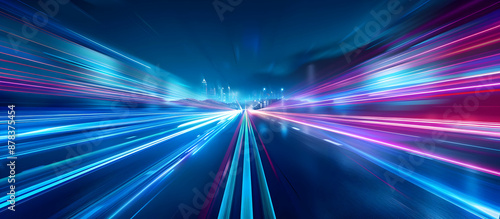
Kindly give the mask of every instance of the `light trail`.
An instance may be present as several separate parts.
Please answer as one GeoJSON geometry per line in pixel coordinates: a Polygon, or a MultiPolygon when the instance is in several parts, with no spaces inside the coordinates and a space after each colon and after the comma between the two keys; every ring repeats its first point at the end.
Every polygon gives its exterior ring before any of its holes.
{"type": "Polygon", "coordinates": [[[112,218],[117,217],[121,212],[134,202],[138,202],[139,197],[149,194],[155,194],[154,191],[158,190],[158,184],[162,183],[169,174],[182,162],[191,156],[206,145],[230,124],[232,123],[235,116],[232,116],[231,119],[224,121],[224,123],[219,124],[212,128],[206,133],[194,140],[178,149],[160,161],[157,164],[146,170],[141,174],[135,177],[128,183],[115,190],[91,206],[86,207],[83,211],[79,212],[75,217],[98,217],[107,212],[112,212],[112,209],[121,206],[108,217],[112,218]],[[130,197],[130,194],[136,194],[134,195],[130,197]],[[95,209],[100,209],[97,211],[93,210],[95,209]]]}
{"type": "MultiPolygon", "coordinates": [[[[117,161],[122,159],[160,143],[189,132],[213,123],[224,119],[229,118],[239,111],[233,111],[228,113],[227,113],[225,117],[208,121],[198,125],[182,130],[151,142],[147,143],[112,156],[110,156],[97,162],[88,165],[77,169],[65,174],[58,176],[37,184],[21,190],[17,192],[17,202],[22,200],[66,182],[75,178],[96,170],[117,161]]],[[[6,207],[9,203],[5,202],[1,204],[0,203],[0,207],[6,207]]],[[[8,199],[8,196],[3,197],[8,199]]]]}
{"type": "MultiPolygon", "coordinates": [[[[313,67],[308,72],[312,79],[287,92],[286,99],[265,99],[271,105],[259,110],[242,110],[250,104],[237,101],[231,105],[209,101],[187,82],[160,68],[60,25],[52,18],[41,27],[22,19],[40,11],[32,7],[20,7],[16,2],[2,2],[0,32],[0,90],[6,102],[19,99],[21,109],[16,116],[16,154],[22,166],[17,170],[16,205],[27,206],[42,203],[49,196],[71,191],[74,203],[62,204],[56,200],[49,210],[54,218],[65,217],[83,218],[106,217],[113,218],[151,216],[151,210],[164,202],[172,192],[184,198],[171,183],[200,183],[202,177],[182,173],[185,162],[215,163],[219,170],[209,190],[213,196],[205,195],[202,209],[195,206],[194,211],[200,218],[217,216],[224,219],[236,216],[243,218],[275,218],[283,215],[301,217],[293,211],[303,207],[309,216],[323,217],[318,199],[303,193],[314,192],[316,185],[305,185],[311,176],[326,191],[321,196],[347,188],[343,177],[353,175],[349,165],[367,171],[399,194],[377,193],[377,211],[398,203],[412,213],[423,206],[432,210],[417,216],[444,215],[430,205],[452,203],[442,207],[444,213],[449,210],[465,213],[464,217],[496,218],[500,216],[498,196],[500,171],[499,156],[500,123],[498,102],[500,90],[500,2],[472,1],[454,6],[429,19],[411,17],[421,7],[432,7],[429,0],[405,14],[364,46],[354,51],[360,55],[347,66],[340,66],[334,57],[317,56],[308,51],[304,60],[291,60],[291,66],[309,65],[313,67]],[[279,119],[284,129],[272,129],[265,145],[258,131],[268,130],[269,118],[279,119]],[[400,177],[413,185],[398,187],[389,179],[382,179],[380,171],[400,177]],[[37,37],[28,37],[23,28],[37,30],[37,37]],[[339,164],[340,168],[323,170],[324,164],[339,164]],[[232,135],[229,145],[215,141],[232,135]],[[95,178],[105,178],[98,183],[81,184],[95,178]],[[402,204],[399,193],[411,200],[402,204]],[[228,130],[236,121],[240,121],[235,130],[228,130]],[[198,182],[186,181],[186,174],[198,182]],[[417,165],[415,159],[423,161],[417,165]]],[[[326,205],[338,207],[334,197],[325,197],[326,205]]],[[[0,213],[5,214],[8,202],[2,202],[0,213]]],[[[361,193],[356,184],[354,189],[345,191],[355,194],[361,193]]],[[[4,177],[0,187],[9,188],[4,177]]],[[[213,170],[207,165],[193,168],[213,170]]],[[[362,194],[368,203],[373,196],[362,194]]],[[[9,140],[3,132],[0,140],[9,140]]]]}
{"type": "Polygon", "coordinates": [[[254,211],[253,201],[252,184],[255,178],[252,178],[252,174],[250,168],[251,163],[255,163],[257,171],[257,183],[258,183],[261,196],[262,206],[264,210],[264,216],[267,218],[276,218],[265,174],[258,149],[257,143],[250,118],[247,111],[245,111],[242,122],[239,129],[238,140],[235,149],[231,164],[229,169],[228,178],[219,212],[218,217],[222,219],[230,218],[235,188],[235,181],[236,183],[238,165],[240,156],[243,156],[242,178],[240,218],[254,218],[253,210],[254,211]],[[254,162],[251,162],[250,157],[254,158],[254,162]]]}
{"type": "Polygon", "coordinates": [[[403,146],[371,138],[360,135],[338,130],[331,128],[310,123],[309,123],[286,117],[275,115],[271,113],[258,111],[254,111],[251,113],[258,114],[273,117],[299,124],[322,130],[347,136],[366,141],[390,147],[396,149],[431,158],[442,161],[448,163],[475,170],[485,173],[490,174],[497,176],[500,176],[500,171],[474,165],[466,162],[460,161],[437,155],[428,153],[403,146]]]}

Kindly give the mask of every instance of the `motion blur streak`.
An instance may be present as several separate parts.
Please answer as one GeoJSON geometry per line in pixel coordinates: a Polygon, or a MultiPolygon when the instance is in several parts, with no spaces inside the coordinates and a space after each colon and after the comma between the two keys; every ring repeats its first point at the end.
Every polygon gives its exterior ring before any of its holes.
{"type": "Polygon", "coordinates": [[[145,193],[150,194],[155,194],[155,191],[162,187],[155,184],[160,184],[171,171],[174,171],[176,166],[184,160],[191,156],[204,146],[231,123],[237,114],[233,113],[230,118],[210,129],[203,135],[189,143],[179,148],[173,153],[150,168],[146,170],[141,174],[135,177],[127,184],[115,190],[115,191],[91,206],[87,207],[84,212],[81,212],[74,217],[93,217],[104,216],[98,211],[111,211],[111,206],[115,206],[120,201],[124,202],[115,213],[112,214],[111,217],[116,217],[120,211],[124,211],[125,207],[135,200],[141,195],[145,193]],[[128,198],[128,202],[124,199],[131,194],[136,194],[133,196],[128,198]],[[137,190],[140,189],[138,192],[133,190],[137,190]],[[94,209],[100,209],[97,211],[94,209]]]}
{"type": "Polygon", "coordinates": [[[243,163],[241,205],[241,209],[240,218],[254,218],[253,214],[254,210],[252,198],[253,197],[252,188],[252,182],[257,180],[252,180],[250,168],[251,163],[255,163],[257,170],[258,183],[264,211],[263,214],[266,218],[276,218],[264,171],[260,157],[254,131],[249,117],[247,111],[245,111],[242,122],[239,129],[238,140],[236,144],[237,146],[235,150],[229,171],[227,184],[229,185],[225,189],[218,218],[230,218],[231,214],[236,181],[238,168],[239,158],[243,148],[243,163]],[[256,160],[251,162],[250,157],[256,160]]]}
{"type": "Polygon", "coordinates": [[[410,32],[387,44],[364,51],[373,55],[342,72],[331,72],[334,76],[296,90],[285,100],[276,102],[262,109],[249,112],[272,124],[277,122],[305,135],[321,139],[335,147],[350,151],[388,171],[383,174],[392,190],[398,188],[398,184],[406,180],[478,217],[485,218],[498,218],[500,214],[499,190],[500,164],[498,160],[500,153],[500,120],[498,116],[500,84],[500,32],[499,9],[486,13],[500,4],[491,2],[485,7],[466,12],[470,16],[458,17],[454,13],[465,13],[465,7],[442,16],[448,23],[441,22],[442,27],[436,27],[437,21],[425,24],[417,31],[410,32]],[[473,180],[482,186],[476,190],[463,189],[462,180],[467,181],[473,180]],[[440,169],[438,175],[432,168],[440,169]]]}
{"type": "MultiPolygon", "coordinates": [[[[52,178],[35,185],[29,187],[18,192],[18,196],[17,200],[22,200],[43,191],[51,188],[72,179],[80,176],[89,172],[110,164],[140,151],[173,138],[178,136],[203,127],[212,123],[226,119],[234,116],[234,111],[227,114],[222,118],[218,117],[209,121],[183,130],[174,132],[174,133],[162,138],[153,141],[143,145],[138,146],[123,152],[105,158],[98,161],[57,177],[52,178]]],[[[8,205],[8,203],[2,203],[0,206],[4,207],[8,205]]],[[[133,142],[133,141],[124,143],[127,144],[133,142]]],[[[175,131],[176,129],[167,131],[175,131]]],[[[5,198],[9,199],[7,196],[5,198]]]]}
{"type": "MultiPolygon", "coordinates": [[[[60,19],[53,15],[40,25],[43,12],[23,1],[0,1],[0,95],[5,118],[8,105],[15,105],[15,158],[2,152],[0,158],[4,163],[15,161],[15,196],[16,212],[9,211],[9,176],[0,179],[0,218],[11,218],[12,213],[21,218],[403,218],[500,218],[500,2],[483,0],[389,1],[382,10],[368,9],[374,1],[283,1],[275,0],[260,4],[259,0],[249,1],[226,12],[224,23],[211,24],[198,10],[215,5],[221,1],[188,1],[156,1],[150,4],[131,1],[42,1],[59,3],[60,19]],[[118,47],[122,39],[106,39],[106,34],[89,34],[68,18],[72,10],[87,16],[75,23],[88,19],[98,25],[110,20],[121,24],[108,31],[127,31],[136,25],[146,31],[128,36],[129,44],[118,47]],[[333,20],[320,14],[333,14],[326,5],[362,11],[371,19],[359,27],[343,13],[333,20]],[[124,13],[140,18],[140,24],[118,19],[115,11],[107,10],[110,4],[138,6],[124,13]],[[383,18],[394,2],[401,2],[401,15],[383,18]],[[173,15],[165,21],[139,17],[139,10],[150,11],[151,17],[173,15]],[[253,21],[239,20],[247,14],[260,14],[267,23],[262,28],[260,18],[253,21]],[[352,38],[356,47],[336,52],[337,47],[352,38]],[[296,16],[315,24],[304,30],[300,29],[296,16]],[[334,32],[345,33],[349,36],[322,40],[324,36],[334,32]],[[64,11],[61,2],[67,2],[70,12],[64,11]],[[155,4],[180,6],[166,9],[155,4]],[[188,78],[200,77],[194,86],[188,78]],[[305,10],[303,14],[295,14],[296,8],[305,10]],[[347,30],[337,23],[352,25],[347,30]],[[309,8],[315,8],[315,13],[305,12],[309,8]],[[333,25],[340,29],[326,31],[333,25]],[[176,76],[179,65],[184,69],[176,76]],[[181,9],[190,5],[188,13],[181,9]],[[291,82],[279,81],[289,77],[291,82]]],[[[0,141],[11,144],[7,119],[1,121],[0,141]]],[[[0,168],[2,174],[10,173],[3,163],[0,168]]],[[[221,17],[217,10],[212,14],[215,20],[221,17]]]]}
{"type": "MultiPolygon", "coordinates": [[[[314,123],[302,122],[307,121],[297,116],[293,117],[278,116],[271,113],[267,113],[256,111],[252,112],[258,115],[274,117],[283,120],[306,126],[312,127],[316,129],[335,133],[350,137],[372,142],[402,150],[438,160],[447,162],[498,176],[500,176],[500,172],[476,166],[462,162],[446,158],[416,150],[410,149],[406,147],[397,145],[366,137],[338,130],[343,125],[334,123],[328,126],[324,123],[321,125],[315,125],[314,123]]],[[[458,191],[450,192],[445,192],[451,190],[442,185],[440,187],[439,184],[430,182],[423,176],[419,177],[414,175],[406,174],[404,172],[400,172],[405,178],[410,177],[415,178],[413,180],[423,181],[425,186],[438,188],[437,191],[446,197],[445,199],[453,199],[453,202],[463,208],[481,217],[485,215],[495,218],[500,215],[500,211],[491,209],[490,207],[485,207],[472,201],[468,198],[457,196],[458,191]],[[468,206],[463,207],[464,203],[468,206]],[[474,208],[473,211],[469,209],[474,208]]],[[[375,160],[379,164],[384,162],[370,155],[368,155],[360,149],[351,146],[349,148],[364,157],[369,156],[371,160],[375,160]]],[[[384,163],[383,165],[393,170],[397,173],[398,169],[397,164],[390,164],[384,163]]],[[[364,128],[358,127],[357,132],[362,133],[364,128]]],[[[435,190],[436,189],[432,189],[434,194],[435,190]]],[[[283,113],[276,113],[279,115],[283,113]]]]}

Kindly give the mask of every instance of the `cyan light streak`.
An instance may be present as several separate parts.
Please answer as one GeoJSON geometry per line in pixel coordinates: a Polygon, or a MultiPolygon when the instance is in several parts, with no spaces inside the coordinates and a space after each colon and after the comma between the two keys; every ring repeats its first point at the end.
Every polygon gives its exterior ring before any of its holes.
{"type": "Polygon", "coordinates": [[[378,159],[371,155],[353,147],[347,144],[348,149],[353,151],[376,164],[381,166],[389,170],[393,173],[417,185],[450,202],[475,215],[482,218],[490,218],[495,219],[500,216],[500,208],[491,206],[486,208],[486,203],[480,204],[473,198],[466,195],[456,190],[451,189],[446,186],[436,182],[430,179],[420,175],[416,173],[409,174],[408,172],[400,170],[397,165],[391,164],[378,159]]]}
{"type": "Polygon", "coordinates": [[[229,172],[227,183],[218,216],[218,218],[230,218],[234,193],[237,174],[239,156],[243,155],[242,172],[241,202],[240,215],[241,218],[254,218],[254,210],[252,190],[252,186],[253,180],[258,182],[265,218],[276,218],[264,170],[258,150],[258,147],[250,118],[247,111],[245,111],[239,132],[237,146],[234,153],[229,172]],[[257,174],[257,180],[252,178],[251,167],[252,162],[256,164],[257,174]],[[252,155],[253,161],[250,160],[250,152],[252,155]],[[243,154],[241,154],[241,150],[243,147],[243,154]]]}
{"type": "MultiPolygon", "coordinates": [[[[212,117],[201,119],[196,120],[189,122],[184,123],[178,126],[178,128],[181,128],[182,127],[191,125],[204,122],[210,120],[216,119],[226,115],[222,114],[224,115],[217,115],[212,117]]],[[[222,119],[221,120],[222,122],[222,119]]]]}
{"type": "MultiPolygon", "coordinates": [[[[47,133],[48,132],[39,133],[33,136],[33,133],[27,132],[19,134],[18,137],[27,138],[51,134],[57,134],[63,131],[65,131],[100,129],[99,133],[91,136],[80,136],[65,136],[60,139],[52,139],[52,144],[48,145],[44,141],[36,142],[21,143],[16,145],[20,151],[16,154],[19,156],[27,155],[55,149],[76,144],[88,142],[90,137],[93,141],[135,132],[164,126],[170,124],[175,124],[187,121],[195,120],[197,118],[217,114],[222,116],[225,114],[215,113],[202,113],[194,115],[186,115],[182,113],[164,117],[163,114],[154,113],[153,115],[159,118],[145,118],[141,120],[133,119],[119,119],[104,121],[87,123],[83,123],[76,125],[68,125],[73,127],[75,130],[67,129],[62,130],[57,127],[53,128],[59,130],[58,132],[54,131],[47,133]],[[114,133],[108,134],[111,130],[108,131],[107,128],[113,128],[114,133]],[[128,127],[120,127],[124,125],[128,125],[128,127]],[[55,144],[59,141],[64,143],[55,144]],[[124,130],[120,132],[116,131],[124,130]]],[[[143,140],[162,135],[177,130],[176,128],[162,132],[158,132],[152,135],[151,135],[131,141],[125,144],[109,147],[104,150],[108,150],[115,147],[127,145],[143,140]]],[[[93,156],[103,151],[97,151],[81,156],[93,156]]],[[[135,114],[134,112],[133,117],[140,116],[147,116],[152,114],[135,114]]],[[[33,122],[38,120],[26,120],[22,119],[17,122],[33,122]]],[[[75,117],[71,116],[79,116],[76,114],[63,119],[66,121],[75,117]]],[[[6,159],[8,155],[2,155],[0,158],[6,159]]],[[[39,127],[34,130],[47,130],[39,127]]],[[[117,115],[115,114],[105,114],[108,116],[117,115]]],[[[59,122],[64,120],[60,117],[59,122]]],[[[40,120],[45,121],[45,119],[40,120]]]]}
{"type": "MultiPolygon", "coordinates": [[[[305,134],[319,138],[318,143],[342,152],[351,152],[421,188],[464,210],[480,218],[499,218],[500,210],[494,195],[498,195],[500,170],[498,159],[500,132],[497,101],[500,89],[500,39],[499,2],[472,1],[428,21],[411,20],[418,24],[407,29],[397,27],[406,21],[396,23],[379,39],[361,49],[362,57],[342,70],[336,66],[315,69],[314,76],[322,75],[321,80],[300,86],[283,100],[270,100],[273,104],[259,111],[233,111],[226,105],[195,100],[201,96],[183,81],[167,72],[79,34],[51,21],[44,27],[35,27],[39,32],[36,38],[26,37],[13,27],[25,25],[22,17],[32,16],[35,9],[24,9],[11,2],[2,2],[0,31],[4,37],[0,37],[0,90],[8,96],[20,97],[25,105],[40,104],[39,97],[73,108],[61,109],[35,107],[19,111],[16,156],[30,168],[18,171],[17,204],[21,205],[64,190],[64,186],[88,188],[77,183],[106,170],[156,149],[160,158],[143,165],[147,167],[123,178],[123,185],[95,184],[112,189],[106,194],[76,194],[78,200],[53,217],[118,217],[136,216],[167,187],[183,162],[203,156],[208,143],[230,131],[238,139],[230,144],[220,168],[222,175],[216,182],[215,196],[206,199],[220,219],[238,215],[242,218],[260,217],[260,202],[264,218],[275,218],[285,211],[272,202],[286,201],[274,190],[281,185],[270,184],[274,178],[266,177],[266,170],[272,170],[278,179],[286,177],[286,168],[275,168],[270,159],[274,155],[281,159],[280,167],[295,164],[297,154],[280,153],[275,141],[269,145],[273,153],[268,153],[252,121],[253,115],[263,118],[273,117],[286,122],[283,128],[293,130],[287,136],[297,137],[305,134]],[[396,163],[400,156],[414,156],[425,160],[425,165],[410,173],[396,163]],[[414,140],[431,141],[436,150],[423,150],[414,140]],[[91,150],[65,155],[85,143],[92,144],[91,150]],[[226,128],[241,116],[241,124],[234,133],[226,128]],[[269,161],[262,163],[256,134],[269,161]],[[6,36],[27,42],[14,47],[6,36]],[[53,173],[68,163],[72,164],[67,173],[53,173]],[[447,139],[435,139],[434,133],[444,133],[447,139]],[[110,108],[132,112],[108,113],[110,108]],[[256,188],[260,191],[260,200],[252,196],[256,188]],[[198,135],[187,141],[183,139],[198,135]]],[[[347,157],[405,196],[405,192],[386,182],[353,158],[347,157]]],[[[201,209],[200,217],[210,216],[210,209],[201,209]]],[[[317,146],[295,141],[293,146],[317,146]]],[[[7,140],[5,133],[0,133],[0,140],[7,140]]],[[[8,203],[4,202],[0,206],[4,212],[8,203]]],[[[402,16],[407,19],[415,9],[402,16]]],[[[7,188],[4,177],[2,187],[7,188]]],[[[300,163],[307,168],[310,163],[300,163]]]]}
{"type": "Polygon", "coordinates": [[[223,197],[218,216],[219,219],[225,219],[230,218],[234,193],[237,174],[237,168],[239,160],[239,156],[242,149],[243,143],[244,138],[243,137],[245,132],[243,126],[246,120],[246,116],[245,116],[239,130],[238,138],[233,156],[227,179],[227,181],[223,196],[223,197]]]}
{"type": "Polygon", "coordinates": [[[266,178],[264,170],[257,145],[257,143],[253,129],[253,125],[249,118],[248,125],[250,131],[249,135],[253,146],[253,152],[257,169],[257,174],[259,182],[259,186],[261,195],[261,200],[263,205],[264,213],[264,217],[267,218],[276,218],[273,205],[266,178]]]}
{"type": "MultiPolygon", "coordinates": [[[[339,145],[338,140],[332,139],[326,139],[324,140],[338,146],[341,145],[367,159],[399,176],[454,204],[475,215],[484,218],[497,218],[500,214],[500,210],[488,203],[469,196],[447,186],[414,172],[410,173],[407,171],[401,171],[401,167],[395,164],[385,161],[348,144],[343,143],[339,145]]],[[[484,168],[465,163],[466,162],[441,157],[436,155],[418,151],[367,137],[339,130],[332,128],[325,124],[320,125],[315,123],[309,122],[300,117],[319,118],[311,115],[307,115],[271,112],[253,111],[250,113],[262,116],[268,116],[310,127],[322,131],[332,132],[340,135],[359,139],[378,144],[387,146],[391,145],[395,148],[422,156],[439,160],[491,174],[498,176],[497,171],[484,168]]],[[[449,131],[457,131],[455,130],[446,130],[449,131]]]]}
{"type": "Polygon", "coordinates": [[[176,166],[202,148],[228,126],[238,114],[233,113],[229,120],[226,120],[222,123],[210,129],[210,131],[178,149],[152,167],[146,170],[141,174],[133,178],[133,180],[117,189],[91,206],[87,207],[75,217],[79,218],[98,217],[107,211],[111,211],[111,207],[116,206],[120,203],[124,203],[109,217],[112,218],[117,217],[119,213],[128,207],[131,203],[136,202],[139,197],[149,194],[154,194],[155,188],[157,185],[164,181],[167,176],[174,170],[176,166]],[[104,210],[102,211],[94,211],[95,208],[104,210]],[[131,198],[129,194],[135,194],[131,198]]]}
{"type": "MultiPolygon", "coordinates": [[[[0,90],[23,93],[33,93],[45,95],[74,97],[101,100],[116,101],[124,98],[139,102],[159,103],[190,97],[198,97],[198,95],[192,92],[175,76],[169,76],[168,81],[159,78],[161,72],[151,72],[149,65],[135,60],[105,46],[66,29],[57,27],[49,30],[38,31],[38,35],[42,36],[36,40],[22,37],[18,34],[9,32],[0,28],[1,31],[30,43],[44,52],[26,48],[21,46],[15,49],[0,45],[0,53],[11,58],[0,60],[4,64],[1,69],[8,72],[0,72],[0,83],[5,85],[0,90]],[[117,54],[118,60],[96,51],[111,51],[110,55],[117,54]],[[148,81],[144,81],[144,76],[152,78],[157,84],[153,85],[148,81]],[[86,56],[74,55],[75,51],[80,52],[86,56]],[[82,46],[82,39],[89,44],[82,46]],[[127,61],[133,61],[134,65],[128,65],[127,61]],[[120,58],[124,58],[127,62],[120,62],[120,58]],[[138,69],[134,64],[142,66],[138,69]],[[65,34],[65,38],[59,36],[65,34]],[[60,43],[53,43],[64,40],[60,43]]],[[[24,24],[22,20],[9,17],[8,22],[24,24]]]]}
{"type": "Polygon", "coordinates": [[[125,58],[138,64],[143,65],[141,66],[148,68],[152,68],[147,65],[133,59],[118,52],[100,44],[83,36],[75,32],[68,29],[65,29],[72,33],[91,42],[100,46],[108,50],[125,58]]]}
{"type": "MultiPolygon", "coordinates": [[[[234,113],[238,113],[240,111],[231,111],[225,114],[227,115],[221,119],[217,119],[213,120],[182,130],[146,144],[137,147],[115,155],[108,157],[97,162],[93,163],[81,168],[74,170],[65,174],[58,176],[37,184],[21,190],[17,192],[17,201],[21,201],[34,195],[54,187],[68,181],[93,171],[98,169],[104,166],[122,159],[155,145],[181,135],[221,120],[231,117],[234,113]]],[[[9,203],[5,202],[0,204],[0,207],[6,207],[9,203]]],[[[3,198],[8,199],[8,195],[3,198]]]]}
{"type": "MultiPolygon", "coordinates": [[[[498,38],[500,31],[500,23],[494,19],[495,14],[491,14],[449,30],[443,27],[432,29],[417,35],[407,34],[391,44],[397,46],[392,50],[380,49],[380,53],[347,70],[340,75],[307,87],[292,94],[291,98],[300,100],[305,98],[311,102],[294,105],[281,106],[281,109],[301,107],[333,106],[338,105],[360,104],[377,101],[386,102],[397,100],[398,98],[407,99],[411,98],[424,99],[438,95],[458,95],[462,92],[475,91],[480,88],[492,91],[498,91],[499,85],[498,80],[499,72],[498,61],[500,57],[498,53],[498,38]],[[411,45],[431,35],[436,35],[421,44],[411,45]],[[483,79],[484,83],[477,83],[483,79]],[[444,31],[437,35],[438,31],[444,31]]],[[[449,26],[466,18],[457,17],[455,22],[445,24],[449,26]]],[[[482,10],[470,12],[469,16],[475,14],[482,10]]],[[[270,108],[280,109],[279,104],[270,108]]]]}
{"type": "MultiPolygon", "coordinates": [[[[77,137],[69,136],[67,137],[63,137],[65,142],[58,144],[52,144],[48,146],[45,142],[35,143],[29,143],[29,146],[24,143],[16,145],[21,149],[17,156],[28,155],[63,147],[87,142],[90,140],[86,138],[77,137]],[[68,141],[71,137],[73,139],[75,138],[80,140],[68,141]]],[[[167,117],[160,120],[157,125],[150,125],[143,127],[134,127],[134,130],[127,127],[123,128],[119,128],[115,130],[127,130],[125,131],[119,132],[111,134],[94,136],[93,135],[92,140],[98,140],[121,135],[154,128],[165,126],[164,124],[177,123],[175,120],[170,122],[161,122],[167,119],[171,119],[171,117],[167,117]]],[[[157,133],[159,134],[163,134],[173,131],[171,130],[167,130],[169,131],[157,133]]],[[[158,135],[151,135],[141,139],[153,137],[158,135]]],[[[5,155],[0,158],[5,159],[8,157],[5,155]]],[[[127,144],[133,143],[132,141],[127,144]]],[[[88,127],[84,128],[88,130],[88,127]]],[[[130,139],[130,137],[126,139],[130,139]]]]}
{"type": "MultiPolygon", "coordinates": [[[[126,119],[122,119],[118,122],[109,123],[104,123],[104,125],[102,121],[97,122],[83,123],[71,125],[53,127],[41,129],[39,128],[34,128],[33,131],[28,131],[21,133],[17,135],[18,137],[29,138],[38,136],[42,135],[62,133],[71,131],[75,131],[90,129],[101,128],[101,129],[109,127],[121,126],[139,123],[152,122],[167,119],[162,117],[157,118],[146,119],[139,121],[134,118],[126,119]]],[[[218,117],[225,116],[220,114],[213,117],[206,118],[201,121],[197,120],[187,123],[192,124],[217,118],[218,117]]],[[[187,120],[191,120],[197,118],[195,117],[191,118],[187,116],[184,116],[180,119],[187,120]]],[[[8,136],[0,136],[0,140],[6,140],[8,136]]],[[[179,115],[175,117],[180,117],[179,115]]],[[[182,125],[178,127],[185,126],[182,125]]]]}
{"type": "Polygon", "coordinates": [[[244,136],[245,140],[244,142],[243,165],[243,177],[242,185],[241,208],[241,213],[240,218],[248,219],[253,218],[252,190],[250,163],[250,153],[249,130],[252,127],[249,127],[248,115],[246,111],[245,112],[244,128],[245,132],[244,136]]]}
{"type": "Polygon", "coordinates": [[[472,169],[489,174],[500,176],[500,171],[479,166],[464,162],[433,154],[426,153],[419,150],[413,149],[403,146],[371,138],[360,135],[339,130],[323,126],[305,122],[281,116],[275,115],[273,113],[257,111],[253,111],[252,113],[270,116],[284,120],[303,125],[335,133],[367,141],[386,146],[400,150],[427,157],[439,160],[448,163],[472,169]]]}

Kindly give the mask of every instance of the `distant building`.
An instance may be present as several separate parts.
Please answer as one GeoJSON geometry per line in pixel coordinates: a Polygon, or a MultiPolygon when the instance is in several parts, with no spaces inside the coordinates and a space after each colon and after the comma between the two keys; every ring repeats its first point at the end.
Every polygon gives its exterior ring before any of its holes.
{"type": "Polygon", "coordinates": [[[202,95],[206,98],[208,98],[208,88],[207,83],[205,79],[203,79],[202,84],[202,95]]]}

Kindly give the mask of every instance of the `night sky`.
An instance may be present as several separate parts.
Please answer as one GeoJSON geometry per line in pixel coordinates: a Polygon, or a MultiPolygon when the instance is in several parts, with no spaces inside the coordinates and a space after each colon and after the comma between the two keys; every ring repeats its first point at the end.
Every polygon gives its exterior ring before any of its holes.
{"type": "Polygon", "coordinates": [[[370,19],[369,11],[385,6],[379,1],[334,1],[304,0],[280,1],[246,0],[234,7],[232,11],[225,11],[221,22],[212,1],[162,1],[143,3],[139,1],[97,0],[75,0],[62,7],[56,19],[68,28],[118,50],[148,62],[183,78],[188,84],[197,85],[205,77],[210,84],[230,85],[240,89],[254,89],[270,82],[278,82],[277,86],[291,87],[305,75],[290,75],[298,68],[319,58],[342,56],[338,43],[351,33],[355,27],[370,19]]]}

